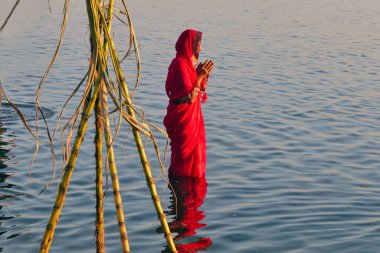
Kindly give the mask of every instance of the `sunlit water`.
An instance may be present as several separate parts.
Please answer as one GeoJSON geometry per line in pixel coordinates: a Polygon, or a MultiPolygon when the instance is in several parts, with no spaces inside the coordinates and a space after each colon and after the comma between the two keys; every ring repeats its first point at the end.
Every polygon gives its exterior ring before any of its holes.
{"type": "MultiPolygon", "coordinates": [[[[372,0],[301,1],[297,0],[260,1],[251,0],[168,1],[128,1],[141,47],[142,78],[135,101],[145,109],[147,118],[161,127],[167,104],[164,85],[168,65],[174,54],[174,43],[180,32],[190,27],[204,31],[201,59],[212,58],[217,65],[209,81],[209,101],[203,106],[208,142],[207,188],[197,197],[195,215],[196,233],[178,242],[183,244],[210,239],[206,252],[328,252],[377,253],[380,247],[380,99],[380,17],[380,2],[372,0]]],[[[35,141],[6,105],[1,111],[0,151],[0,252],[37,252],[53,204],[57,179],[44,193],[37,195],[53,175],[49,144],[42,143],[30,175],[29,162],[33,156],[35,141]]],[[[20,110],[28,112],[33,109],[35,89],[49,62],[58,39],[63,1],[51,1],[53,13],[49,14],[47,1],[30,0],[21,2],[9,24],[0,35],[0,77],[8,95],[18,104],[27,104],[20,110]]],[[[165,249],[165,244],[132,139],[124,127],[115,146],[128,231],[132,252],[160,252],[165,249]]],[[[94,194],[93,123],[91,123],[70,186],[56,232],[51,252],[94,252],[94,194]]],[[[60,109],[70,93],[85,74],[88,62],[88,32],[84,1],[72,1],[67,29],[60,55],[42,91],[41,103],[52,112],[47,120],[50,128],[54,128],[60,109]]],[[[110,188],[105,207],[107,252],[121,252],[110,188]]],[[[159,181],[158,188],[170,221],[174,225],[182,216],[174,216],[172,198],[165,182],[159,181]]],[[[123,65],[130,85],[134,80],[134,64],[132,60],[123,65]]],[[[148,139],[146,144],[156,177],[160,172],[148,139]]],[[[119,49],[124,52],[128,38],[125,34],[115,33],[119,49]]],[[[69,118],[79,99],[77,95],[66,110],[63,122],[69,118]]],[[[13,3],[6,1],[1,6],[1,23],[13,3]]],[[[57,157],[60,155],[60,132],[55,135],[57,157]]],[[[156,133],[160,146],[164,150],[165,139],[156,133]]],[[[42,121],[40,121],[41,135],[46,138],[42,121]]],[[[115,30],[120,31],[124,27],[118,24],[115,30]]],[[[57,171],[62,166],[59,157],[57,171]]],[[[29,120],[33,127],[36,121],[29,120]]],[[[179,229],[172,234],[178,236],[179,229]]]]}

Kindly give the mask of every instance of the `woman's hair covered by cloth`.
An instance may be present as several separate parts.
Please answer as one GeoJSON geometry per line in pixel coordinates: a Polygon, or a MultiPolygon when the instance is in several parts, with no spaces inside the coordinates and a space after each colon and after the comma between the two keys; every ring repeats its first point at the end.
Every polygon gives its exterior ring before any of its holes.
{"type": "Polygon", "coordinates": [[[174,59],[169,67],[166,83],[166,92],[168,96],[171,100],[176,100],[181,98],[189,94],[193,89],[196,82],[197,77],[197,73],[193,65],[192,58],[197,52],[199,53],[199,45],[201,38],[202,33],[191,29],[188,29],[181,33],[177,41],[175,46],[176,50],[176,58],[174,59]]]}
{"type": "Polygon", "coordinates": [[[190,29],[183,31],[182,33],[179,37],[176,43],[175,47],[177,54],[177,56],[186,58],[187,59],[191,61],[191,59],[193,55],[197,58],[199,57],[199,45],[201,41],[202,36],[202,32],[197,31],[190,29]]]}

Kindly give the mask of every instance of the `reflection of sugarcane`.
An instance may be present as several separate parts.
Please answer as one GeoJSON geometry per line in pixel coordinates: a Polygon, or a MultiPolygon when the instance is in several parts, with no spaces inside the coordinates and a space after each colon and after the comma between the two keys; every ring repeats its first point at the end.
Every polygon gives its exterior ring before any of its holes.
{"type": "MultiPolygon", "coordinates": [[[[141,138],[140,132],[148,135],[152,139],[159,161],[160,159],[158,148],[149,128],[144,122],[148,121],[139,122],[135,115],[139,115],[131,101],[127,85],[121,68],[119,59],[110,33],[112,21],[113,0],[106,5],[108,9],[106,16],[99,0],[86,0],[88,14],[90,26],[91,50],[90,65],[87,77],[87,82],[83,97],[86,101],[81,100],[82,113],[76,137],[67,160],[58,190],[54,206],[41,245],[40,252],[48,252],[52,243],[55,229],[66,195],[69,184],[84,135],[86,131],[90,115],[95,109],[96,127],[96,157],[97,177],[96,181],[97,199],[96,233],[97,237],[97,252],[104,252],[104,235],[102,179],[102,128],[107,148],[107,161],[111,176],[119,230],[123,252],[129,252],[129,247],[119,186],[114,154],[112,145],[114,140],[111,133],[108,114],[107,95],[111,98],[112,102],[120,112],[118,132],[122,118],[128,121],[131,127],[151,195],[171,252],[177,252],[156,189],[155,184],[145,152],[141,138]],[[108,52],[110,56],[116,77],[117,82],[113,83],[108,69],[107,60],[108,52]]],[[[126,56],[128,56],[133,45],[137,56],[138,72],[136,86],[139,80],[139,59],[136,39],[125,1],[122,0],[124,11],[117,9],[120,13],[126,15],[130,29],[130,47],[126,56]]],[[[65,20],[67,16],[68,0],[66,0],[65,8],[65,20]]],[[[61,31],[63,31],[66,21],[64,20],[61,31]]],[[[77,110],[75,115],[79,115],[77,110]]],[[[163,167],[160,160],[161,168],[163,167]]]]}

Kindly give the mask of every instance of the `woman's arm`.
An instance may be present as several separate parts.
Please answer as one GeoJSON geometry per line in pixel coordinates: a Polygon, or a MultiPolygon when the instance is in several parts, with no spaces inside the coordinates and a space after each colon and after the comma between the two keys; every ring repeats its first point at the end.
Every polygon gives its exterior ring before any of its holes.
{"type": "Polygon", "coordinates": [[[190,104],[194,103],[197,98],[200,91],[205,91],[206,89],[209,73],[213,70],[214,66],[214,63],[210,60],[206,60],[204,64],[200,63],[196,69],[197,73],[197,79],[195,87],[191,93],[189,94],[190,98],[190,104]]]}
{"type": "Polygon", "coordinates": [[[196,70],[197,72],[197,77],[196,82],[192,91],[187,95],[179,99],[173,101],[173,103],[177,104],[190,103],[190,104],[194,103],[197,98],[200,91],[205,91],[205,89],[207,85],[207,79],[209,75],[209,73],[213,70],[214,66],[214,63],[210,60],[206,60],[204,64],[199,64],[196,70]]]}

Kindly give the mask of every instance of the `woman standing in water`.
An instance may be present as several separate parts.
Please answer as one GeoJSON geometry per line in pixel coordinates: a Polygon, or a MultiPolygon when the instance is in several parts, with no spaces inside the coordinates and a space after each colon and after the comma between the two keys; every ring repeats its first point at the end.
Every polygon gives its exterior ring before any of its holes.
{"type": "Polygon", "coordinates": [[[204,177],[206,170],[206,140],[204,123],[201,108],[201,102],[206,100],[206,90],[209,73],[213,70],[214,64],[211,60],[207,60],[197,66],[199,54],[201,50],[201,43],[202,33],[194,30],[186,30],[181,34],[176,43],[176,56],[172,61],[169,67],[165,88],[169,99],[169,104],[167,108],[167,114],[163,121],[170,139],[171,151],[171,161],[169,169],[169,177],[176,177],[189,176],[196,177],[204,177]]]}

